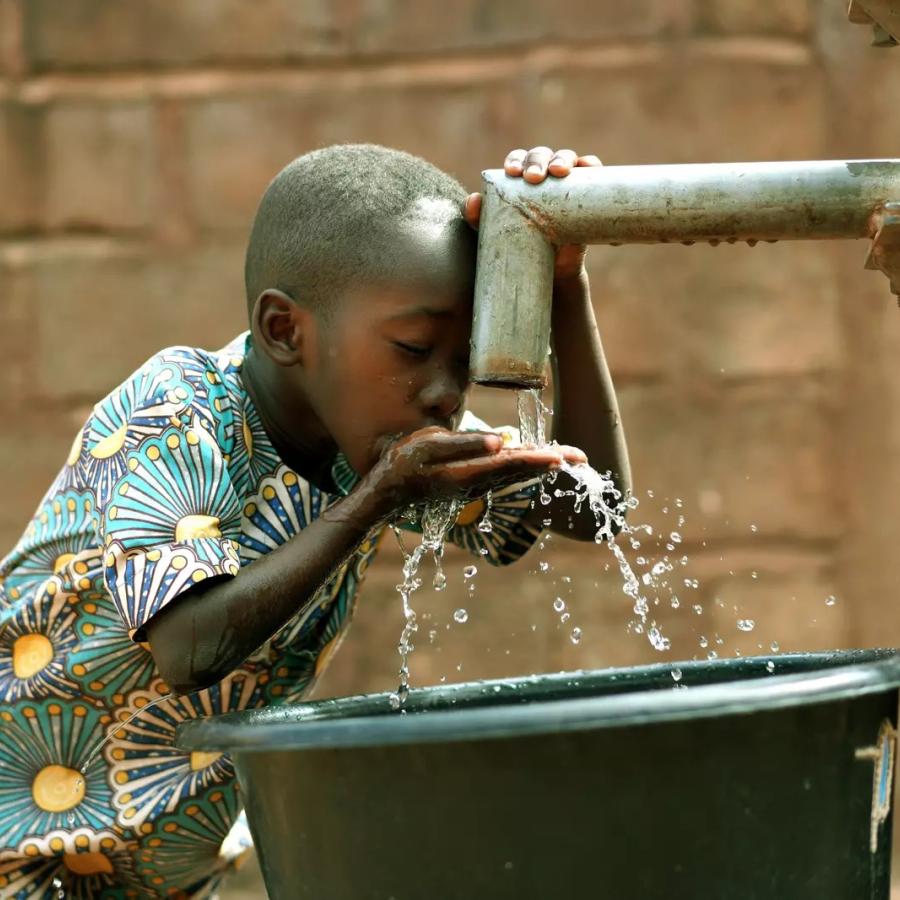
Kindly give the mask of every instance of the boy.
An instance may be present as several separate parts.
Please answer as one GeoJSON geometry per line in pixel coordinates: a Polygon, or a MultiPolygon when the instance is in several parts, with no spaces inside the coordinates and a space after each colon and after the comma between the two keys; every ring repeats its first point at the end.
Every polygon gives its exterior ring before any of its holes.
{"type": "MultiPolygon", "coordinates": [[[[180,346],[160,352],[95,407],[21,541],[0,567],[0,896],[17,898],[74,897],[209,897],[227,864],[221,845],[240,808],[228,757],[180,753],[172,744],[177,724],[191,717],[298,699],[307,692],[344,631],[378,531],[409,505],[437,498],[473,498],[493,488],[492,534],[478,532],[470,509],[449,536],[497,563],[509,563],[527,551],[549,514],[563,535],[593,538],[593,516],[575,516],[569,501],[533,505],[534,477],[583,453],[568,447],[510,449],[491,431],[459,431],[465,399],[477,222],[481,199],[421,159],[366,145],[327,148],[296,159],[268,186],[253,224],[245,270],[251,329],[217,354],[180,346]],[[98,754],[92,752],[110,730],[113,737],[98,754]]],[[[623,493],[629,488],[627,459],[614,396],[591,308],[581,248],[559,249],[553,312],[556,439],[583,447],[598,470],[613,470],[623,493]]],[[[534,182],[600,161],[540,148],[509,154],[506,172],[534,182]]]]}

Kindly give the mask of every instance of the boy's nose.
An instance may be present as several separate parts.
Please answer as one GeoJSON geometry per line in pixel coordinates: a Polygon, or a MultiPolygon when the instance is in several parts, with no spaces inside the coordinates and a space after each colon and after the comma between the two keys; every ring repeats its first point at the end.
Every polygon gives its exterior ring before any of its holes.
{"type": "Polygon", "coordinates": [[[464,390],[450,373],[442,372],[431,380],[423,389],[419,398],[425,415],[430,418],[440,420],[450,420],[459,408],[462,401],[464,390]]]}

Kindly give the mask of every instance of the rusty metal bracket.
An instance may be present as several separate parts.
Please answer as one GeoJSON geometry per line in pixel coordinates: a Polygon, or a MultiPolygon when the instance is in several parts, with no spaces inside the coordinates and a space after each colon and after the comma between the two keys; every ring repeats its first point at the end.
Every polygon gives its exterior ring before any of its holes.
{"type": "Polygon", "coordinates": [[[875,214],[876,229],[865,264],[866,269],[881,271],[889,278],[892,292],[896,295],[900,306],[900,201],[890,201],[885,203],[884,208],[875,214]]]}

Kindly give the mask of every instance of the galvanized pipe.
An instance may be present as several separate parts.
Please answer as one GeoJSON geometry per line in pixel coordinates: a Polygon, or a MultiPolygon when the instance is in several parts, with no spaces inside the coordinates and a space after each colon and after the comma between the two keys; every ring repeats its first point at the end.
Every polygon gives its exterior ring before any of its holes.
{"type": "Polygon", "coordinates": [[[680,242],[684,243],[821,239],[875,238],[881,234],[885,205],[900,198],[900,160],[855,160],[577,168],[565,179],[550,178],[535,187],[498,169],[483,172],[483,202],[479,241],[470,375],[475,382],[508,387],[543,386],[549,335],[554,245],[680,242]]]}

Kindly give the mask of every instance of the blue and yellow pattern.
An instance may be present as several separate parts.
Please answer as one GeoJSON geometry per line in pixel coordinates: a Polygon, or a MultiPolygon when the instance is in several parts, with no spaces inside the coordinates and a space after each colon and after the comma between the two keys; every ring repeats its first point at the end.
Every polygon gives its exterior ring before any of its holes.
{"type": "MultiPolygon", "coordinates": [[[[63,891],[69,899],[209,897],[235,857],[228,837],[241,810],[234,771],[227,755],[180,752],[173,743],[178,724],[193,718],[303,698],[338,646],[351,620],[359,586],[377,549],[377,536],[366,543],[272,639],[217,685],[189,696],[175,697],[161,680],[143,633],[148,620],[195,583],[214,576],[232,575],[292,538],[353,487],[359,478],[340,453],[331,472],[338,491],[330,494],[307,482],[281,461],[242,382],[242,365],[250,337],[245,333],[218,353],[177,346],[156,355],[98,404],[77,434],[64,464],[15,549],[0,563],[0,898],[48,900],[63,891]]],[[[523,553],[536,535],[520,521],[532,502],[532,491],[510,489],[494,496],[492,534],[478,532],[471,515],[451,532],[452,539],[496,564],[510,561],[523,553]]]]}

